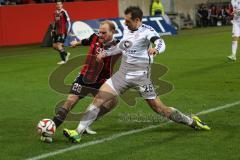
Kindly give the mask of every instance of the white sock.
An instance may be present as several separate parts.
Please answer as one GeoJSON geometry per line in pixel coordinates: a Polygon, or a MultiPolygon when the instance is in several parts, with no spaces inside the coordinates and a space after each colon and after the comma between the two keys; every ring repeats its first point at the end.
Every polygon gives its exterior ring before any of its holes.
{"type": "Polygon", "coordinates": [[[238,41],[232,41],[232,56],[236,57],[237,49],[238,45],[238,41]]]}
{"type": "Polygon", "coordinates": [[[182,113],[178,110],[176,108],[170,107],[172,109],[172,113],[169,118],[171,120],[178,123],[182,123],[190,126],[191,124],[192,126],[193,121],[194,120],[190,117],[182,113]]]}
{"type": "Polygon", "coordinates": [[[97,117],[98,114],[100,110],[100,108],[95,106],[96,105],[90,104],[85,113],[81,119],[77,128],[77,132],[80,134],[82,134],[88,126],[89,126],[94,122],[97,117]]]}

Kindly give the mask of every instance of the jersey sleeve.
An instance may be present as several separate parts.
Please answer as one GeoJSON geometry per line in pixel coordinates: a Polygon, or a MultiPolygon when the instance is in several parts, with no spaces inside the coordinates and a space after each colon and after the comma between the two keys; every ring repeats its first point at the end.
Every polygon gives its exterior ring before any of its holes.
{"type": "Polygon", "coordinates": [[[53,15],[53,20],[51,24],[52,30],[55,30],[56,29],[56,25],[55,22],[56,24],[55,19],[55,11],[53,15]]]}
{"type": "Polygon", "coordinates": [[[71,29],[71,23],[70,18],[66,10],[64,10],[65,16],[67,23],[67,33],[69,33],[71,29]]]}
{"type": "Polygon", "coordinates": [[[156,38],[160,38],[159,34],[152,28],[151,28],[146,31],[147,37],[147,38],[149,41],[153,38],[155,37],[156,38]]]}
{"type": "Polygon", "coordinates": [[[86,39],[82,39],[82,45],[85,46],[90,45],[95,35],[96,37],[97,35],[95,33],[93,34],[88,38],[86,39]]]}

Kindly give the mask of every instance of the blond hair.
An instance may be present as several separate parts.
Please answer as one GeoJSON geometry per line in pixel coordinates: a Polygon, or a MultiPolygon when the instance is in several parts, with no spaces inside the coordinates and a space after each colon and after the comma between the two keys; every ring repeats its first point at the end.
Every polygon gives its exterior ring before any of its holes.
{"type": "Polygon", "coordinates": [[[108,25],[110,30],[115,31],[116,28],[114,23],[113,22],[109,20],[105,20],[105,21],[100,22],[100,26],[101,25],[107,24],[108,25]]]}

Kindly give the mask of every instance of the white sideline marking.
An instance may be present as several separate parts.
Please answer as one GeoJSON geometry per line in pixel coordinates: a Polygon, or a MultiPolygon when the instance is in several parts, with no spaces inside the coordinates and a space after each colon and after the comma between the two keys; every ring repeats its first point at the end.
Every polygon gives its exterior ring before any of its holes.
{"type": "MultiPolygon", "coordinates": [[[[140,129],[133,130],[125,132],[119,133],[120,134],[115,134],[106,138],[105,138],[98,140],[85,143],[72,146],[71,147],[62,149],[48,153],[42,154],[41,155],[26,159],[27,160],[38,160],[54,156],[55,155],[61,154],[65,152],[72,151],[78,149],[84,148],[90,146],[102,143],[113,140],[126,135],[129,135],[145,131],[156,128],[165,124],[171,123],[170,122],[170,121],[163,124],[155,125],[151,125],[151,126],[140,129]]],[[[218,111],[224,109],[232,107],[240,104],[240,101],[236,101],[236,102],[213,108],[202,111],[197,113],[196,115],[202,115],[218,111]]]]}

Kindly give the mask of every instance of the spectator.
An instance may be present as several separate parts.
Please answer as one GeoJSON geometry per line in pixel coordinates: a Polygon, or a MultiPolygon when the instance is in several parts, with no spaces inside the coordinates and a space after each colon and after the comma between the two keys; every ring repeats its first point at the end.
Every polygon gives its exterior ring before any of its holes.
{"type": "Polygon", "coordinates": [[[164,15],[165,14],[163,5],[162,4],[160,1],[161,0],[153,0],[152,4],[151,5],[151,16],[164,15]]]}
{"type": "Polygon", "coordinates": [[[209,11],[209,15],[210,21],[211,26],[217,26],[218,16],[218,10],[216,6],[214,5],[213,4],[209,11]]]}
{"type": "Polygon", "coordinates": [[[3,5],[5,5],[5,0],[0,0],[0,6],[3,5]]]}
{"type": "Polygon", "coordinates": [[[197,11],[197,19],[196,17],[197,22],[197,26],[202,27],[203,25],[203,5],[202,3],[197,11]]]}

